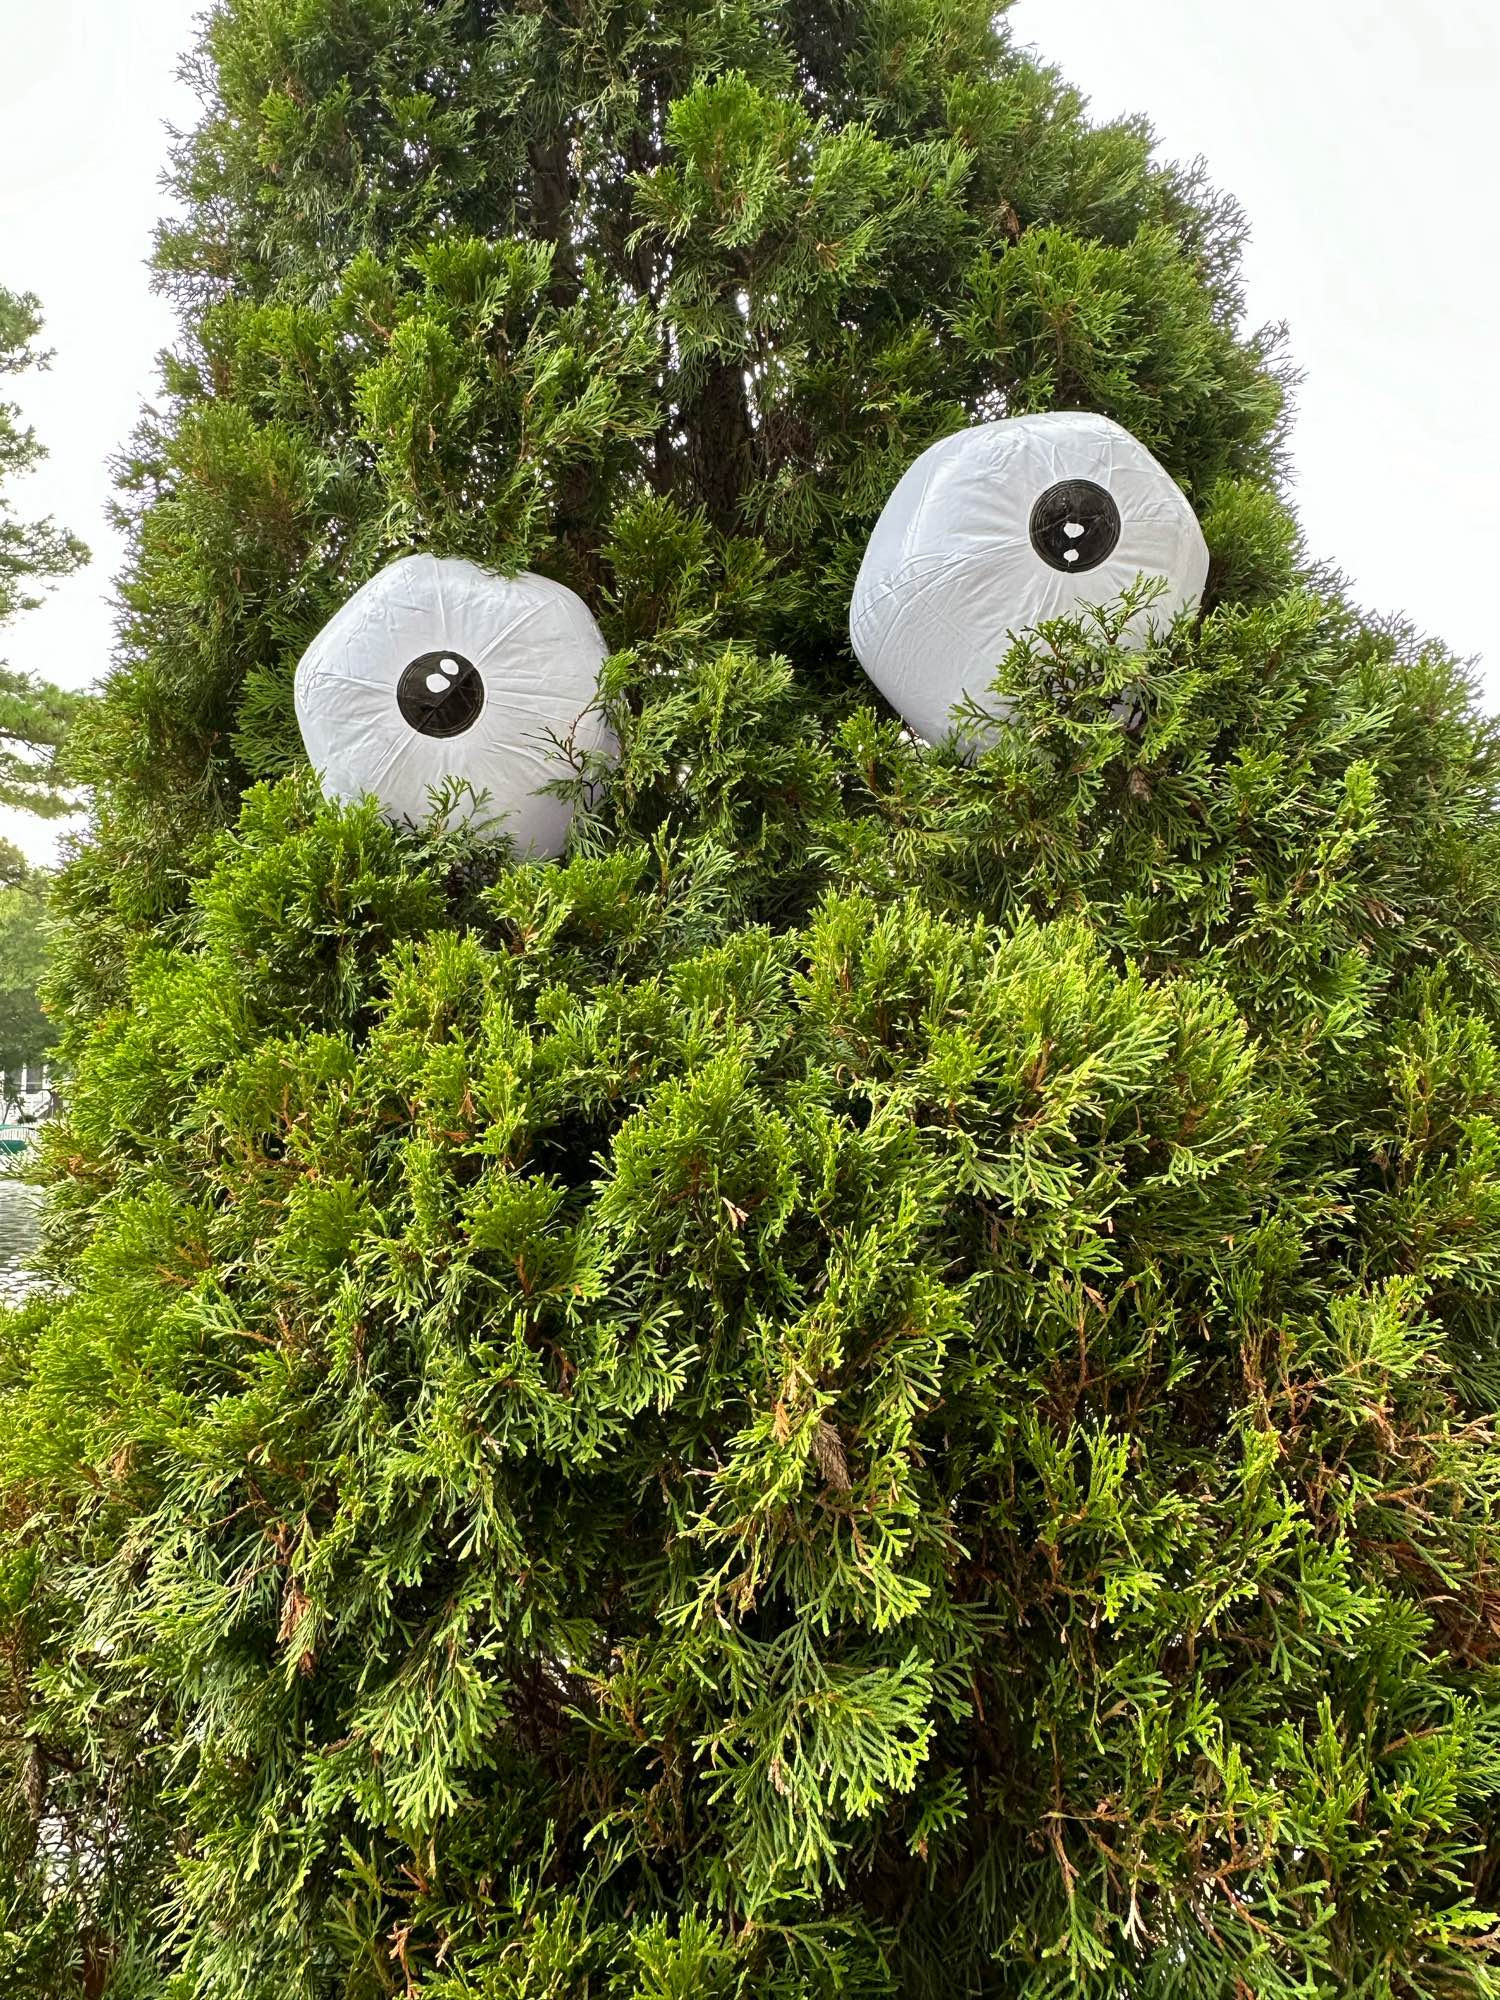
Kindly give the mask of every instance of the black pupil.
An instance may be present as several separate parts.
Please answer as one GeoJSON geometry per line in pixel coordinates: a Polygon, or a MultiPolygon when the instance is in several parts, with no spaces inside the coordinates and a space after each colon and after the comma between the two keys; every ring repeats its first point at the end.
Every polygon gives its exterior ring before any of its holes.
{"type": "Polygon", "coordinates": [[[1082,573],[1098,566],[1113,552],[1121,533],[1121,520],[1115,501],[1105,489],[1090,481],[1078,479],[1059,482],[1042,494],[1033,507],[1030,522],[1030,539],[1035,550],[1049,565],[1066,573],[1082,573]]]}
{"type": "Polygon", "coordinates": [[[397,690],[397,702],[402,717],[416,731],[429,737],[453,737],[470,728],[482,710],[485,698],[483,681],[472,663],[455,652],[428,652],[412,660],[403,671],[397,690]]]}

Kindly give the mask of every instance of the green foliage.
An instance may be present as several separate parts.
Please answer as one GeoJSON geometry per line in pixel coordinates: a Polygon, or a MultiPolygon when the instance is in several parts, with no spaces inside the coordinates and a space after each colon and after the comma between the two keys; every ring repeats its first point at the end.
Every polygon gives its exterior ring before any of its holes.
{"type": "Polygon", "coordinates": [[[74,727],[90,697],[63,689],[0,664],[0,803],[48,819],[78,812],[81,800],[71,778],[67,754],[74,727]]]}
{"type": "MultiPolygon", "coordinates": [[[[8,502],[0,501],[0,623],[39,601],[29,594],[32,581],[65,576],[87,558],[87,552],[77,539],[51,521],[25,522],[17,520],[8,502]]],[[[29,294],[17,294],[0,287],[0,375],[14,375],[31,368],[45,367],[49,357],[33,344],[42,324],[37,299],[29,294]]],[[[21,423],[16,405],[0,400],[0,484],[31,469],[43,455],[43,449],[31,428],[21,423]]]]}
{"type": "Polygon", "coordinates": [[[46,871],[32,869],[13,845],[0,841],[0,1073],[13,1081],[24,1066],[38,1064],[51,1046],[54,1030],[40,1007],[39,990],[43,978],[46,936],[46,890],[50,879],[46,871]]]}
{"type": "MultiPolygon", "coordinates": [[[[76,810],[61,753],[70,728],[80,710],[83,698],[0,664],[0,803],[50,817],[76,810]]],[[[77,538],[50,520],[20,521],[2,491],[7,479],[27,471],[45,454],[33,431],[20,423],[17,405],[0,399],[0,624],[40,602],[32,586],[68,575],[88,559],[88,552],[77,538]]],[[[42,324],[36,298],[0,289],[0,376],[47,365],[48,356],[33,345],[42,324]]]]}
{"type": "Polygon", "coordinates": [[[1233,208],[1152,158],[1139,125],[1100,127],[971,0],[510,10],[489,0],[226,0],[206,25],[203,122],[177,155],[184,216],[160,245],[184,338],[126,477],[136,530],[123,655],[83,746],[96,820],[61,882],[52,992],[72,1081],[44,1151],[51,1290],[0,1325],[0,1922],[10,1991],[39,2000],[568,2000],[581,1995],[1380,2000],[1496,1995],[1494,1811],[1499,1788],[1500,736],[1443,650],[1367,624],[1313,572],[1275,487],[1284,394],[1273,342],[1240,335],[1233,208]],[[859,676],[843,637],[851,575],[888,488],[923,444],[966,420],[1077,399],[1130,422],[1193,494],[1215,558],[1206,612],[1127,656],[1115,620],[1046,629],[996,664],[1012,720],[981,753],[913,744],[859,676]],[[318,800],[290,713],[294,661],[333,608],[392,555],[417,546],[546,570],[587,595],[614,647],[605,680],[621,761],[555,866],[318,800]]]}

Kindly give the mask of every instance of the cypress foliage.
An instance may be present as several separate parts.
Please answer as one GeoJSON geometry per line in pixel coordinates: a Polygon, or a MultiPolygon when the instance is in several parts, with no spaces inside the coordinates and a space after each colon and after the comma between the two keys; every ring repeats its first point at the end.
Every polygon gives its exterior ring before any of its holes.
{"type": "Polygon", "coordinates": [[[542,2000],[542,1996],[1379,1996],[1494,1995],[1500,1199],[1500,739],[1443,649],[1365,622],[1305,553],[1275,486],[1287,383],[1275,340],[1239,328],[1238,213],[1194,176],[1153,163],[1143,125],[1100,126],[972,0],[503,6],[492,0],[220,0],[197,58],[205,114],[175,161],[184,217],[159,246],[184,333],[125,475],[136,528],[121,657],[84,745],[94,829],[64,877],[53,996],[73,1082],[46,1152],[52,1292],[11,1314],[0,1337],[0,1918],[9,1993],[51,2000],[542,2000]],[[1205,614],[1127,658],[1108,614],[1019,643],[997,673],[1016,718],[980,756],[914,746],[853,666],[843,627],[861,546],[895,478],[934,439],[983,416],[1083,405],[1120,419],[1159,455],[1199,508],[1215,561],[1205,614]],[[291,715],[291,670],[314,631],[383,562],[415,547],[547,572],[584,593],[605,627],[620,765],[560,864],[532,865],[318,800],[291,715]]]}

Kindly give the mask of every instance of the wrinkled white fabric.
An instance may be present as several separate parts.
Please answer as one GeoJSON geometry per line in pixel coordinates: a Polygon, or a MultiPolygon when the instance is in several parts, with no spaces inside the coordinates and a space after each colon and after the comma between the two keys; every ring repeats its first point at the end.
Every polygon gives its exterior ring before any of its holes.
{"type": "Polygon", "coordinates": [[[430,815],[432,789],[455,777],[471,785],[481,801],[465,800],[458,811],[484,833],[509,835],[520,855],[556,856],[565,844],[572,807],[537,788],[570,771],[556,744],[571,740],[581,752],[613,749],[608,725],[592,706],[607,646],[586,604],[565,586],[531,573],[505,578],[465,560],[421,555],[397,560],[361,587],[315,637],[295,671],[294,697],[303,742],[326,795],[347,801],[372,793],[390,818],[420,823],[430,815]],[[446,738],[423,734],[405,719],[396,694],[407,665],[424,654],[450,652],[471,663],[484,683],[483,706],[470,727],[446,738]]]}
{"type": "Polygon", "coordinates": [[[952,435],[926,450],[899,480],[875,526],[856,581],[850,612],[851,645],[869,677],[914,730],[932,742],[950,733],[954,706],[965,696],[983,699],[1012,640],[1047,620],[1112,603],[1141,576],[1165,578],[1168,590],[1128,625],[1119,643],[1134,647],[1201,599],[1210,559],[1188,499],[1149,451],[1127,431],[1106,417],[1085,413],[1055,413],[995,421],[952,435]],[[1033,506],[1049,488],[1068,480],[1087,480],[1109,492],[1120,514],[1119,542],[1102,563],[1077,575],[1054,568],[1035,551],[1030,533],[1033,506]]]}

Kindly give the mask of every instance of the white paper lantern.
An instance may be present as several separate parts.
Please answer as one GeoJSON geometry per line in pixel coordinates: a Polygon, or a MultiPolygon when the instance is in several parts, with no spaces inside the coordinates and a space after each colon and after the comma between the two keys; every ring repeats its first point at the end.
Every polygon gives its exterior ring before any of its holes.
{"type": "Polygon", "coordinates": [[[1120,643],[1133,647],[1201,598],[1208,571],[1208,551],[1189,502],[1166,471],[1136,438],[1110,419],[1087,413],[1055,413],[996,421],[952,435],[926,450],[900,479],[875,526],[856,581],[849,618],[853,649],[869,677],[914,730],[933,741],[951,731],[954,706],[965,696],[984,699],[1013,638],[1051,619],[1112,603],[1141,576],[1166,579],[1167,591],[1128,624],[1120,643]]]}
{"type": "Polygon", "coordinates": [[[580,752],[613,748],[610,731],[593,705],[606,646],[587,605],[567,587],[530,573],[506,579],[464,560],[412,555],[393,563],[360,588],[313,640],[297,667],[294,689],[296,713],[306,750],[326,795],[348,801],[371,793],[392,819],[421,823],[430,814],[432,789],[457,778],[484,796],[459,808],[481,831],[509,835],[521,855],[554,856],[563,849],[571,816],[570,804],[539,789],[570,770],[557,745],[571,740],[580,752]]]}

